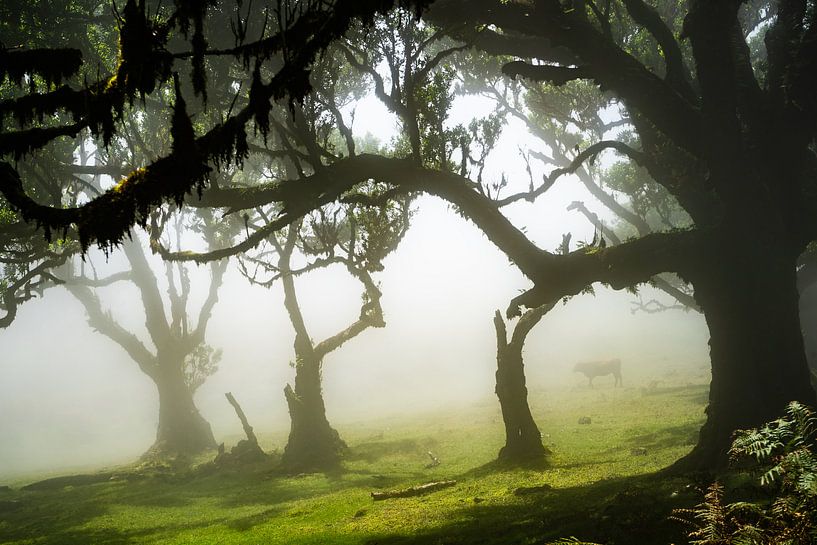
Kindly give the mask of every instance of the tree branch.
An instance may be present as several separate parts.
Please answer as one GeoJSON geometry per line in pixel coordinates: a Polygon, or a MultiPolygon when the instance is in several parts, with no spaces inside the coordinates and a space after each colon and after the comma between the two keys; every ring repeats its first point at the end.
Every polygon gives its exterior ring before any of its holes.
{"type": "Polygon", "coordinates": [[[688,101],[694,104],[697,100],[697,96],[691,85],[689,71],[685,65],[680,47],[671,30],[663,20],[656,9],[642,0],[622,0],[633,21],[647,29],[656,40],[661,48],[666,66],[666,81],[688,101]]]}
{"type": "MultiPolygon", "coordinates": [[[[556,304],[551,302],[550,304],[545,304],[535,308],[527,310],[520,318],[514,329],[510,345],[511,344],[521,347],[523,346],[527,337],[530,332],[539,322],[556,304]]],[[[496,315],[499,316],[499,310],[496,315]]]]}
{"type": "Polygon", "coordinates": [[[547,82],[556,86],[560,86],[577,79],[593,79],[593,70],[585,66],[580,66],[573,68],[550,65],[534,65],[521,61],[514,61],[504,64],[502,67],[503,74],[511,78],[515,78],[519,76],[532,81],[543,82],[547,82]]]}
{"type": "Polygon", "coordinates": [[[165,346],[171,340],[171,334],[164,306],[155,275],[149,265],[138,238],[123,244],[123,251],[127,258],[131,268],[133,284],[139,289],[145,313],[145,322],[146,328],[154,344],[158,348],[165,346]]]}
{"type": "MultiPolygon", "coordinates": [[[[649,117],[653,123],[679,146],[697,155],[702,152],[701,137],[702,129],[700,112],[672,88],[669,84],[652,73],[639,61],[614,44],[588,21],[565,13],[557,2],[511,3],[498,0],[438,0],[434,10],[448,11],[448,17],[466,17],[469,22],[496,26],[508,32],[516,32],[528,36],[548,38],[552,44],[568,48],[581,60],[577,63],[592,70],[592,79],[604,89],[613,91],[627,103],[628,107],[637,109],[649,117]]],[[[549,51],[545,50],[543,54],[546,59],[549,51]]]]}
{"type": "Polygon", "coordinates": [[[523,199],[533,202],[539,196],[548,190],[561,175],[574,173],[588,160],[594,160],[604,149],[613,149],[627,156],[642,167],[647,161],[646,155],[621,142],[615,141],[600,141],[583,150],[565,167],[555,169],[548,175],[544,177],[543,184],[534,190],[520,193],[496,200],[497,205],[501,207],[523,199]]]}
{"type": "Polygon", "coordinates": [[[380,305],[381,293],[371,278],[370,274],[364,268],[355,266],[350,261],[346,261],[348,271],[359,279],[364,286],[366,297],[361,307],[359,319],[345,329],[319,343],[315,347],[315,353],[321,359],[370,327],[380,328],[385,326],[382,310],[380,305]]]}
{"type": "Polygon", "coordinates": [[[69,280],[65,285],[66,289],[83,305],[87,313],[89,325],[116,343],[127,352],[130,357],[137,363],[142,371],[149,376],[153,377],[158,369],[158,365],[155,358],[141,342],[137,337],[126,330],[115,321],[111,314],[103,311],[99,299],[88,287],[76,284],[69,280]]]}
{"type": "Polygon", "coordinates": [[[654,276],[663,272],[676,272],[684,276],[695,273],[699,267],[702,245],[712,242],[702,233],[695,230],[655,233],[615,246],[604,248],[586,247],[562,256],[556,256],[545,268],[533,288],[513,299],[507,311],[508,316],[518,316],[522,307],[532,308],[578,294],[595,282],[601,282],[618,290],[648,281],[654,276]]]}

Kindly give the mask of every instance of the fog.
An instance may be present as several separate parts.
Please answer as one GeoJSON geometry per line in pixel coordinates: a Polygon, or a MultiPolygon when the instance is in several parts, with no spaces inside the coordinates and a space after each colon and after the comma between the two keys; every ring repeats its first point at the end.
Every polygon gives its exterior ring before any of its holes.
{"type": "MultiPolygon", "coordinates": [[[[323,373],[327,415],[334,425],[394,415],[497,401],[493,394],[497,350],[492,315],[531,284],[479,230],[439,199],[426,196],[417,198],[412,226],[397,251],[385,259],[385,270],[377,275],[387,327],[368,330],[325,358],[323,373]]],[[[83,307],[60,286],[23,305],[14,324],[0,333],[0,478],[22,478],[29,474],[114,465],[133,461],[154,441],[158,416],[157,389],[120,347],[87,326],[83,307]]],[[[586,387],[586,377],[570,372],[578,361],[621,358],[625,387],[637,387],[680,368],[706,372],[708,354],[706,326],[700,314],[674,310],[656,314],[631,311],[636,298],[671,300],[644,285],[638,296],[597,286],[595,295],[581,295],[555,307],[529,335],[524,353],[530,390],[586,387]]],[[[224,351],[219,368],[196,393],[196,404],[213,429],[217,441],[235,442],[241,435],[241,426],[223,394],[233,392],[256,430],[284,439],[289,421],[282,388],[293,379],[293,330],[284,308],[280,284],[267,289],[249,284],[231,263],[208,329],[206,343],[224,351]]],[[[556,249],[563,233],[572,232],[574,243],[593,239],[593,227],[581,215],[564,210],[571,201],[583,200],[612,226],[614,219],[569,175],[535,204],[516,204],[503,211],[544,249],[556,249]]],[[[316,342],[348,326],[359,314],[361,288],[343,269],[332,268],[297,277],[296,284],[306,324],[316,342]]],[[[119,285],[98,290],[104,306],[125,326],[146,340],[141,302],[136,288],[119,285]]],[[[493,157],[490,175],[508,174],[524,187],[528,180],[516,149],[530,140],[521,124],[510,123],[493,157]]],[[[357,107],[354,131],[388,141],[396,133],[387,111],[369,97],[357,107]]],[[[93,250],[88,259],[100,270],[121,270],[123,259],[115,252],[107,262],[103,254],[93,250]]],[[[480,114],[488,106],[476,99],[459,100],[452,117],[480,114]]],[[[207,267],[193,267],[194,313],[207,283],[207,267]]],[[[150,257],[158,278],[163,278],[161,261],[150,257]]]]}
{"type": "MultiPolygon", "coordinates": [[[[491,317],[528,283],[475,227],[447,210],[447,205],[433,198],[422,198],[414,224],[398,251],[388,258],[381,282],[387,327],[368,330],[329,356],[324,363],[324,389],[330,422],[341,424],[377,415],[401,414],[483,401],[493,396],[496,341],[491,317]]],[[[13,326],[1,332],[2,360],[0,388],[0,472],[5,476],[127,462],[141,454],[154,440],[158,410],[156,388],[120,347],[87,327],[82,306],[60,287],[23,306],[13,326]]],[[[631,313],[633,294],[598,288],[595,296],[584,294],[554,308],[530,334],[524,354],[530,389],[585,386],[585,377],[570,372],[576,361],[618,357],[624,362],[625,387],[676,367],[702,366],[707,362],[706,329],[700,314],[671,311],[659,314],[631,313]]],[[[208,330],[208,343],[225,351],[219,369],[197,392],[196,401],[219,441],[241,434],[241,427],[222,393],[232,391],[259,432],[287,430],[288,416],[282,389],[293,376],[292,329],[284,310],[281,289],[251,286],[232,268],[227,276],[208,330]]],[[[312,339],[319,340],[348,325],[359,311],[360,288],[343,271],[325,270],[298,279],[297,286],[312,339]]],[[[102,289],[104,303],[122,322],[140,330],[143,317],[137,291],[118,288],[102,289]]],[[[662,297],[647,286],[640,291],[643,298],[662,297]]],[[[203,266],[193,278],[205,280],[203,266]]]]}

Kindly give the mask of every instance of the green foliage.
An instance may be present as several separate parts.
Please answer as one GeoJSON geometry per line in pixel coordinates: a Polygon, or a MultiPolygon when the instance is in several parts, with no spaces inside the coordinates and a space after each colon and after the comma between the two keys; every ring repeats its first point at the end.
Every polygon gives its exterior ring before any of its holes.
{"type": "MultiPolygon", "coordinates": [[[[411,199],[403,197],[396,199],[388,199],[378,206],[351,206],[348,212],[349,220],[359,238],[354,255],[356,261],[361,263],[367,271],[379,271],[383,269],[383,260],[396,249],[408,229],[411,218],[411,199]]],[[[386,189],[375,182],[369,182],[365,192],[374,198],[380,197],[386,189]]]]}
{"type": "Polygon", "coordinates": [[[185,378],[185,383],[191,391],[195,391],[205,382],[207,378],[213,375],[217,370],[223,354],[221,349],[214,349],[206,343],[201,343],[185,358],[183,371],[185,378]]]}
{"type": "MultiPolygon", "coordinates": [[[[777,486],[780,495],[788,497],[787,504],[798,511],[810,506],[817,517],[817,418],[811,409],[797,402],[791,402],[787,408],[785,416],[758,429],[742,430],[738,432],[730,453],[733,458],[754,457],[762,471],[761,484],[771,486],[777,486]]],[[[817,526],[817,518],[813,521],[817,526]]]]}
{"type": "Polygon", "coordinates": [[[445,126],[445,122],[453,102],[454,95],[453,84],[455,73],[452,67],[443,67],[432,74],[429,79],[417,87],[414,94],[418,107],[418,113],[417,122],[421,137],[421,152],[425,162],[429,165],[445,170],[450,169],[450,143],[458,141],[456,130],[448,130],[445,126]]]}
{"type": "Polygon", "coordinates": [[[770,502],[724,502],[724,487],[716,481],[709,487],[703,502],[693,509],[675,511],[675,519],[694,526],[689,536],[693,545],[807,545],[817,542],[817,418],[812,410],[797,402],[791,402],[787,408],[785,416],[758,429],[738,430],[730,452],[733,460],[752,459],[756,465],[755,469],[760,475],[760,483],[772,494],[770,502]]]}

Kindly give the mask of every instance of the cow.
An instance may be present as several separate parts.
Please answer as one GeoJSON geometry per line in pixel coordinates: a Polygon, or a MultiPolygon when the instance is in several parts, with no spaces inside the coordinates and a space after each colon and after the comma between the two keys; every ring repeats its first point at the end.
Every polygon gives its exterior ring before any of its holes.
{"type": "Polygon", "coordinates": [[[585,375],[589,380],[590,387],[593,387],[593,379],[598,376],[604,376],[612,374],[615,378],[615,382],[614,386],[622,386],[621,363],[620,359],[610,359],[612,360],[584,362],[576,363],[574,367],[574,372],[579,372],[585,375]]]}

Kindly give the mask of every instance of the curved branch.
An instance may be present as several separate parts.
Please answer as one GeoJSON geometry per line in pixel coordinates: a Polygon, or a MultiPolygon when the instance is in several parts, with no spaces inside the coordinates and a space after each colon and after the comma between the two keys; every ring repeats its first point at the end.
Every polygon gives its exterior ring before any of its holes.
{"type": "Polygon", "coordinates": [[[656,9],[641,0],[622,0],[633,21],[647,29],[658,43],[662,50],[666,66],[666,81],[691,103],[697,102],[697,97],[691,85],[689,72],[684,62],[680,47],[671,30],[663,20],[656,9]]]}
{"type": "MultiPolygon", "coordinates": [[[[637,109],[647,115],[655,125],[678,145],[697,155],[704,151],[701,141],[703,130],[700,111],[666,82],[651,72],[639,61],[613,43],[588,21],[578,16],[566,13],[556,2],[527,3],[496,0],[438,0],[435,9],[448,13],[448,17],[465,17],[474,24],[494,25],[508,32],[516,32],[527,36],[548,38],[551,43],[571,50],[579,59],[578,63],[592,70],[592,79],[604,89],[613,91],[627,103],[628,107],[637,109]]],[[[550,47],[542,51],[545,59],[549,53],[550,47]]]]}
{"type": "Polygon", "coordinates": [[[453,173],[425,169],[406,159],[396,159],[361,153],[355,157],[341,160],[302,180],[281,182],[251,190],[244,189],[238,190],[220,189],[213,195],[204,195],[211,206],[234,206],[244,208],[275,202],[284,202],[284,213],[235,246],[205,253],[185,252],[171,253],[162,248],[154,247],[165,259],[202,262],[234,255],[252,248],[273,233],[314,209],[336,200],[359,183],[373,179],[399,186],[404,192],[421,191],[439,196],[456,205],[486,233],[488,237],[514,261],[526,275],[535,275],[543,258],[550,254],[541,250],[503,216],[494,203],[474,190],[474,183],[468,179],[453,173]]]}
{"type": "Polygon", "coordinates": [[[279,255],[278,268],[283,272],[282,281],[284,292],[284,305],[286,309],[295,333],[294,348],[297,357],[314,357],[314,345],[308,333],[298,300],[293,275],[286,274],[290,269],[290,260],[296,244],[300,227],[300,222],[291,224],[283,245],[276,243],[279,255]]]}
{"type": "Polygon", "coordinates": [[[97,288],[109,286],[117,282],[123,281],[132,280],[132,271],[121,271],[103,278],[91,278],[83,276],[71,277],[70,281],[71,285],[82,286],[92,288],[97,288]]]}
{"type": "Polygon", "coordinates": [[[145,325],[152,341],[157,348],[164,346],[171,338],[170,326],[167,321],[164,304],[158,287],[157,280],[143,252],[138,238],[123,244],[123,249],[131,268],[133,282],[139,290],[145,313],[145,325]]]}
{"type": "MultiPolygon", "coordinates": [[[[526,311],[520,318],[514,329],[510,343],[522,347],[529,333],[539,322],[555,305],[555,303],[548,303],[526,311]]],[[[497,311],[497,317],[499,317],[499,311],[497,311]]]]}
{"type": "Polygon", "coordinates": [[[158,367],[155,357],[136,336],[126,330],[115,321],[111,314],[103,311],[99,299],[88,287],[73,283],[69,280],[65,285],[66,289],[83,305],[87,313],[89,325],[116,343],[127,352],[130,357],[137,363],[142,371],[149,376],[154,377],[158,367]]]}
{"type": "Polygon", "coordinates": [[[366,297],[361,307],[360,317],[350,326],[321,342],[315,346],[315,353],[321,359],[370,327],[381,328],[386,326],[380,304],[381,293],[366,270],[356,266],[347,260],[347,268],[353,275],[359,279],[364,286],[366,297]]]}
{"type": "MultiPolygon", "coordinates": [[[[578,64],[578,59],[574,53],[563,47],[554,45],[550,40],[545,37],[523,35],[518,33],[508,34],[499,33],[490,26],[485,26],[477,31],[469,29],[452,33],[452,37],[468,43],[476,49],[492,55],[503,56],[514,56],[524,58],[536,58],[549,62],[570,65],[578,64]]],[[[424,17],[431,21],[439,20],[446,22],[451,16],[444,12],[444,2],[437,1],[431,8],[424,17]]],[[[461,13],[456,23],[461,26],[462,20],[461,13]]],[[[457,17],[455,12],[452,17],[457,17]]]]}
{"type": "Polygon", "coordinates": [[[204,340],[207,325],[212,313],[214,307],[218,300],[218,292],[222,284],[224,274],[229,260],[225,259],[211,264],[211,275],[210,286],[207,297],[200,310],[196,326],[190,336],[192,346],[196,346],[204,340]]]}
{"type": "Polygon", "coordinates": [[[647,158],[644,153],[636,150],[621,142],[604,140],[593,144],[582,151],[565,167],[555,169],[548,175],[544,177],[543,184],[532,191],[515,194],[495,201],[498,206],[502,207],[523,199],[531,202],[552,187],[556,180],[563,175],[574,173],[588,160],[594,160],[604,149],[613,149],[627,156],[637,164],[643,167],[647,162],[647,158]]]}
{"type": "Polygon", "coordinates": [[[27,295],[24,297],[17,296],[17,291],[28,285],[35,277],[40,276],[42,280],[36,283],[42,288],[41,284],[45,282],[53,282],[55,285],[63,282],[47,272],[51,269],[62,265],[71,253],[66,253],[51,257],[30,270],[6,288],[2,294],[2,304],[5,314],[0,319],[0,330],[8,327],[14,320],[16,316],[19,304],[31,297],[27,295]]]}
{"type": "Polygon", "coordinates": [[[543,272],[541,279],[528,291],[513,299],[507,311],[508,317],[519,316],[522,307],[533,308],[578,294],[595,282],[601,282],[615,289],[621,289],[645,282],[661,272],[676,272],[684,276],[696,273],[701,257],[700,247],[712,241],[697,229],[664,233],[655,233],[615,246],[605,248],[587,247],[563,256],[556,256],[543,272]]]}
{"type": "Polygon", "coordinates": [[[514,61],[502,65],[502,73],[511,78],[515,78],[519,76],[532,81],[543,82],[547,82],[556,86],[560,86],[577,79],[593,79],[593,70],[586,66],[580,66],[573,68],[551,65],[532,65],[526,62],[520,61],[514,61]]]}

